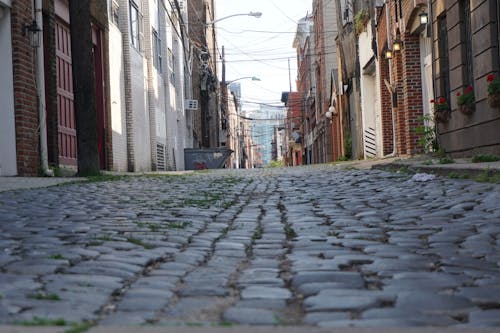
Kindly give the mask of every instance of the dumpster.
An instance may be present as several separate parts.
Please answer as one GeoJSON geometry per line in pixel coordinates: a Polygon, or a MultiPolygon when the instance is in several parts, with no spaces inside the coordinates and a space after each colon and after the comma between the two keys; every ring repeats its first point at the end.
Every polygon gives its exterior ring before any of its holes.
{"type": "Polygon", "coordinates": [[[233,152],[231,149],[225,148],[207,148],[199,149],[185,148],[184,152],[185,170],[195,170],[212,169],[223,168],[227,160],[233,152]]]}

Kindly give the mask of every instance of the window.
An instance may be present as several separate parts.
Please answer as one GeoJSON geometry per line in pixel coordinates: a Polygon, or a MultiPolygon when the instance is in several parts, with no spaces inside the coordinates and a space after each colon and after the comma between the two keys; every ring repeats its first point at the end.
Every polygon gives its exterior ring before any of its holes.
{"type": "Polygon", "coordinates": [[[131,0],[129,3],[130,15],[130,31],[131,43],[133,47],[140,51],[142,50],[142,42],[141,44],[142,36],[142,21],[138,6],[135,2],[131,0]]]}
{"type": "Polygon", "coordinates": [[[158,72],[162,73],[162,56],[161,51],[162,53],[161,40],[158,33],[158,32],[153,29],[152,31],[153,47],[153,64],[155,68],[156,68],[158,72]]]}
{"type": "Polygon", "coordinates": [[[119,26],[119,4],[115,1],[113,0],[111,4],[111,18],[113,23],[117,26],[119,26]]]}
{"type": "Polygon", "coordinates": [[[168,66],[170,73],[170,80],[171,84],[175,85],[175,74],[174,69],[175,71],[174,64],[174,56],[172,51],[169,47],[168,50],[168,66]]]}
{"type": "Polygon", "coordinates": [[[460,29],[462,45],[462,62],[463,68],[462,72],[463,78],[463,86],[473,86],[474,81],[473,70],[472,38],[471,18],[470,9],[470,0],[461,0],[459,4],[460,14],[461,29],[460,29]]]}
{"type": "Polygon", "coordinates": [[[448,36],[446,20],[446,16],[439,16],[438,19],[438,41],[439,63],[439,75],[440,85],[439,87],[440,91],[438,96],[444,96],[448,101],[450,97],[449,66],[448,36]]]}

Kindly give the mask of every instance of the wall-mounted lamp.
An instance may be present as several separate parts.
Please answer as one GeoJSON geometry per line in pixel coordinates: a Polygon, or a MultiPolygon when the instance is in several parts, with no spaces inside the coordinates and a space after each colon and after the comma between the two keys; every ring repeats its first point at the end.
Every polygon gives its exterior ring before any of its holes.
{"type": "Polygon", "coordinates": [[[393,51],[400,51],[402,48],[402,41],[398,38],[396,38],[393,42],[392,48],[393,46],[393,51]]]}
{"type": "Polygon", "coordinates": [[[425,12],[423,12],[419,14],[419,18],[421,26],[422,25],[427,25],[428,23],[428,14],[425,12]]]}
{"type": "Polygon", "coordinates": [[[392,59],[393,57],[393,50],[387,48],[384,52],[385,58],[388,59],[392,59]]]}
{"type": "Polygon", "coordinates": [[[337,115],[337,108],[336,110],[335,106],[331,105],[328,109],[328,110],[325,114],[326,118],[330,119],[330,120],[335,116],[337,115]]]}
{"type": "Polygon", "coordinates": [[[22,28],[22,36],[26,36],[27,33],[29,37],[29,42],[31,47],[36,48],[40,46],[41,42],[41,32],[42,30],[38,27],[37,23],[34,19],[31,23],[32,24],[23,23],[22,28]]]}

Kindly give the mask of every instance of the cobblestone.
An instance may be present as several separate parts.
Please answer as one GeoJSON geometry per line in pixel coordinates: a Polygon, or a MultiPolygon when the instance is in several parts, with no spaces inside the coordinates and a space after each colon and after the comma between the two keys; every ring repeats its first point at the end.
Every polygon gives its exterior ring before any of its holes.
{"type": "Polygon", "coordinates": [[[10,324],[42,318],[80,322],[88,320],[99,325],[173,325],[182,324],[315,325],[321,327],[373,327],[406,326],[499,327],[500,297],[500,230],[499,185],[438,178],[428,182],[411,182],[408,176],[380,171],[358,170],[338,170],[334,165],[287,169],[227,170],[178,176],[139,176],[111,182],[69,184],[57,187],[0,192],[0,324],[10,324]]]}

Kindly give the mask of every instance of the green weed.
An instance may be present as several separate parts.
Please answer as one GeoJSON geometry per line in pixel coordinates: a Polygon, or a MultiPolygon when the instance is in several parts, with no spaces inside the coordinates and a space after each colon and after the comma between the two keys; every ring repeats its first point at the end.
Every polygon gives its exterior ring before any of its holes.
{"type": "Polygon", "coordinates": [[[461,174],[453,172],[452,172],[448,174],[448,178],[453,179],[469,179],[469,175],[467,174],[461,174]]]}
{"type": "Polygon", "coordinates": [[[91,323],[75,323],[71,325],[73,326],[62,333],[82,333],[86,332],[95,325],[91,323]]]}
{"type": "Polygon", "coordinates": [[[59,301],[60,299],[60,297],[56,294],[49,294],[41,293],[38,293],[34,294],[30,294],[26,296],[29,298],[38,300],[42,300],[59,301]]]}
{"type": "Polygon", "coordinates": [[[126,239],[128,242],[142,247],[146,249],[151,249],[155,247],[143,242],[142,240],[135,238],[130,237],[126,239]]]}
{"type": "Polygon", "coordinates": [[[274,160],[270,162],[267,166],[267,168],[275,168],[284,167],[284,161],[278,161],[274,160]]]}
{"type": "Polygon", "coordinates": [[[16,322],[13,324],[24,326],[65,326],[68,324],[63,318],[53,319],[43,318],[37,317],[33,317],[33,319],[32,320],[28,320],[16,322]]]}
{"type": "Polygon", "coordinates": [[[439,160],[439,164],[451,164],[456,162],[451,158],[447,157],[441,157],[439,160]]]}
{"type": "Polygon", "coordinates": [[[55,255],[51,255],[47,258],[51,259],[58,260],[64,260],[65,258],[60,254],[53,254],[55,255]]]}
{"type": "Polygon", "coordinates": [[[168,222],[166,225],[167,228],[174,229],[184,229],[186,228],[192,224],[191,222],[184,221],[182,222],[168,222]]]}
{"type": "Polygon", "coordinates": [[[292,226],[288,223],[286,223],[284,227],[284,229],[287,239],[291,239],[296,237],[297,235],[295,231],[292,226]]]}
{"type": "Polygon", "coordinates": [[[159,230],[160,226],[156,224],[150,223],[149,225],[148,223],[148,228],[153,232],[157,232],[159,230]]]}
{"type": "Polygon", "coordinates": [[[490,174],[489,170],[485,170],[484,172],[474,178],[474,180],[478,182],[495,183],[500,183],[500,174],[496,173],[494,174],[490,174]]]}
{"type": "Polygon", "coordinates": [[[494,155],[489,155],[485,154],[487,155],[477,155],[473,156],[472,161],[474,163],[489,162],[493,162],[500,161],[500,156],[494,155]]]}

